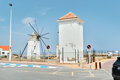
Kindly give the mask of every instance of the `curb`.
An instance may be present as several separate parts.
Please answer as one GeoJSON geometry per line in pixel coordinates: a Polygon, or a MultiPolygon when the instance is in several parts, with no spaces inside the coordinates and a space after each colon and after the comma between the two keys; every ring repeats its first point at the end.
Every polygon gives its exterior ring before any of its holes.
{"type": "Polygon", "coordinates": [[[22,64],[18,64],[8,63],[0,63],[0,65],[7,67],[25,67],[38,68],[56,68],[58,67],[51,66],[47,66],[35,65],[22,64]]]}

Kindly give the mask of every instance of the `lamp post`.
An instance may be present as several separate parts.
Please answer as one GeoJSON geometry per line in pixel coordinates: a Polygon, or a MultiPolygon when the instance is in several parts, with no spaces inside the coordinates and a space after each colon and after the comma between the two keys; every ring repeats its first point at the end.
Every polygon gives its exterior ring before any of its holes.
{"type": "Polygon", "coordinates": [[[9,53],[9,61],[11,61],[12,54],[12,50],[10,49],[12,49],[11,42],[11,35],[12,23],[12,4],[11,3],[9,4],[10,8],[10,39],[9,44],[10,48],[9,53]]]}

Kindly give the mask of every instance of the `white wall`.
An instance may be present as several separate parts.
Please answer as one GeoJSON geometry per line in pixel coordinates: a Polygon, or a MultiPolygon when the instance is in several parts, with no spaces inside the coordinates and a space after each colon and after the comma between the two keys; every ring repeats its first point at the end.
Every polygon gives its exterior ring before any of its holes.
{"type": "Polygon", "coordinates": [[[9,51],[3,51],[1,48],[0,52],[0,56],[7,56],[8,58],[9,52],[9,51]],[[4,52],[4,54],[2,53],[4,52]]]}
{"type": "Polygon", "coordinates": [[[27,59],[31,59],[31,56],[37,59],[40,59],[40,42],[38,41],[28,41],[28,45],[27,54],[27,59]],[[34,47],[35,46],[37,47],[34,47]],[[34,54],[35,53],[37,54],[34,54]]]}
{"type": "MultiPolygon", "coordinates": [[[[75,61],[67,61],[67,57],[71,58],[75,58],[75,49],[76,51],[76,58],[77,56],[78,51],[79,53],[79,60],[80,58],[83,59],[83,25],[78,22],[77,20],[71,19],[70,20],[58,21],[59,23],[59,48],[61,52],[62,53],[62,47],[64,50],[64,63],[75,63],[75,61]]],[[[60,57],[62,58],[62,54],[61,55],[60,57]]],[[[62,60],[61,61],[62,63],[62,60]]]]}
{"type": "Polygon", "coordinates": [[[2,49],[0,47],[0,56],[2,55],[1,52],[2,54],[2,49]]]}

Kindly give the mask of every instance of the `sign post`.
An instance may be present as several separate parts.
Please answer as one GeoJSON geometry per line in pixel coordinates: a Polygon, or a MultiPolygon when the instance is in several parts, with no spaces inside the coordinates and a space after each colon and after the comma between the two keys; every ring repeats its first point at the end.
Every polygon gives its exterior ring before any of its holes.
{"type": "Polygon", "coordinates": [[[92,46],[90,44],[88,45],[87,45],[88,57],[89,69],[91,69],[90,61],[90,57],[91,51],[92,46]]]}
{"type": "Polygon", "coordinates": [[[48,65],[49,63],[49,55],[50,45],[48,45],[46,46],[48,53],[48,65]]]}

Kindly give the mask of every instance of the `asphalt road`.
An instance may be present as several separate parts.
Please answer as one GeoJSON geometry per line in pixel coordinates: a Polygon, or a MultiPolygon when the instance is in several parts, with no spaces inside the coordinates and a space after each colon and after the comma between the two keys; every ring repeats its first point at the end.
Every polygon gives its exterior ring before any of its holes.
{"type": "Polygon", "coordinates": [[[20,67],[0,67],[0,80],[113,80],[112,76],[111,75],[111,70],[84,70],[78,69],[62,68],[56,68],[52,69],[48,68],[42,69],[44,68],[36,68],[20,67]]]}

